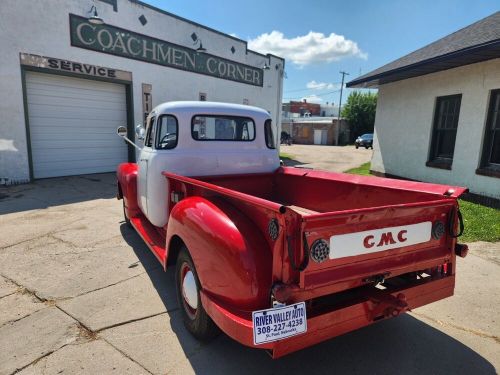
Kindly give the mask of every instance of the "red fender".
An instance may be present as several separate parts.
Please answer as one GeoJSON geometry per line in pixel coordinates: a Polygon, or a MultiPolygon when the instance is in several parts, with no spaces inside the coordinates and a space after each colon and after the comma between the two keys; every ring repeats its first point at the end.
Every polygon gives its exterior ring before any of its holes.
{"type": "Polygon", "coordinates": [[[123,198],[125,203],[125,208],[127,212],[127,216],[130,218],[138,216],[141,212],[137,200],[137,179],[138,167],[136,163],[121,163],[117,169],[117,178],[119,189],[118,198],[123,198]]]}
{"type": "Polygon", "coordinates": [[[242,311],[249,311],[269,307],[269,302],[272,276],[272,254],[262,234],[255,224],[229,203],[221,199],[213,198],[210,201],[202,197],[194,196],[182,200],[174,206],[170,215],[167,230],[167,244],[171,244],[173,236],[179,236],[188,248],[197,271],[204,292],[226,303],[233,308],[242,311]]]}

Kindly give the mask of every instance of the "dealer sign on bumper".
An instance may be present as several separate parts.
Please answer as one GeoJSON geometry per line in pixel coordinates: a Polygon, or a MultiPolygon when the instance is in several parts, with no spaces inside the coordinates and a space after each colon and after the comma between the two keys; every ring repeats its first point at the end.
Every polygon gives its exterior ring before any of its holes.
{"type": "Polygon", "coordinates": [[[304,301],[296,304],[252,312],[254,341],[254,345],[275,341],[307,332],[306,308],[304,301]]]}

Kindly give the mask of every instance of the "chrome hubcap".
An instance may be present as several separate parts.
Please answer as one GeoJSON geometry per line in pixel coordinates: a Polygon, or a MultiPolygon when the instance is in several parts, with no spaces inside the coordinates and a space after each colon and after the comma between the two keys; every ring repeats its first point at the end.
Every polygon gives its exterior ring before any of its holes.
{"type": "Polygon", "coordinates": [[[192,271],[188,270],[185,274],[182,284],[183,297],[186,302],[192,309],[196,310],[198,305],[198,298],[196,282],[192,271]]]}

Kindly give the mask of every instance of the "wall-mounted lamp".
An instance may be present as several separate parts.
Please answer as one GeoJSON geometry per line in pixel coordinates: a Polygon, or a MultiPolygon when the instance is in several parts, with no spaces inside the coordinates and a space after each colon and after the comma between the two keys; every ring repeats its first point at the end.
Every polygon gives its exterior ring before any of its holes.
{"type": "Polygon", "coordinates": [[[270,70],[270,65],[269,65],[266,63],[265,62],[262,68],[264,70],[270,70]]]}
{"type": "Polygon", "coordinates": [[[206,52],[206,50],[203,46],[202,44],[202,40],[198,38],[197,34],[193,32],[191,35],[191,37],[194,43],[192,44],[195,45],[199,44],[198,48],[195,50],[198,52],[206,52]]]}
{"type": "Polygon", "coordinates": [[[97,10],[95,5],[92,5],[92,6],[89,12],[91,15],[88,19],[89,23],[96,25],[100,25],[104,24],[104,22],[102,18],[98,16],[97,10]]]}

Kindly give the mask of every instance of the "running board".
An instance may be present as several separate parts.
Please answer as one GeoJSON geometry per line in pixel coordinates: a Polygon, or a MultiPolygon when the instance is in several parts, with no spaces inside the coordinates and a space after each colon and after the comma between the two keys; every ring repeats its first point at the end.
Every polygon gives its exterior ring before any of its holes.
{"type": "Polygon", "coordinates": [[[165,246],[166,244],[166,238],[165,234],[162,234],[163,229],[154,226],[142,215],[129,219],[132,225],[153,253],[161,263],[163,265],[165,264],[166,252],[165,246]]]}

